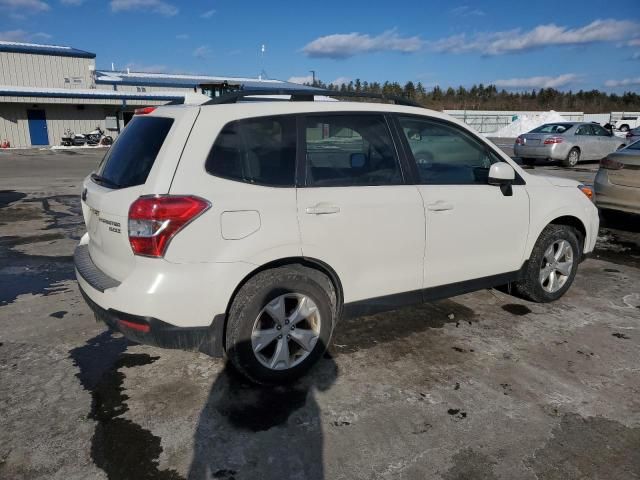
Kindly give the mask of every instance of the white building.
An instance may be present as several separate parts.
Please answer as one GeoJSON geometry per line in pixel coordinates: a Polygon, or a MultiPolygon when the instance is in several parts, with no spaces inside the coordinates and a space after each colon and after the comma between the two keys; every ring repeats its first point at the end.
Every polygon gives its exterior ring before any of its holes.
{"type": "Polygon", "coordinates": [[[99,126],[109,135],[115,138],[133,114],[134,109],[141,106],[160,105],[173,101],[182,102],[187,94],[198,90],[198,85],[235,85],[250,88],[262,88],[305,87],[276,80],[266,80],[247,78],[192,75],[178,75],[132,72],[123,72],[96,70],[95,54],[69,47],[0,41],[0,144],[5,140],[9,141],[11,147],[58,145],[66,129],[79,133],[87,133],[99,126]]]}

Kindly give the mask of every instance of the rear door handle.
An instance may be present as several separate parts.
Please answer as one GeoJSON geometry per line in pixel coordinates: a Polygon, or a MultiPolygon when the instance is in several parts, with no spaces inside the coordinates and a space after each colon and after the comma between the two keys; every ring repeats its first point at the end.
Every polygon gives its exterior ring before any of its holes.
{"type": "Polygon", "coordinates": [[[331,204],[325,203],[320,203],[314,206],[306,208],[306,213],[316,215],[331,214],[340,213],[340,207],[331,204]]]}
{"type": "Polygon", "coordinates": [[[428,210],[433,211],[443,211],[452,210],[454,209],[454,205],[450,203],[442,201],[437,201],[437,202],[430,204],[427,206],[428,210]]]}

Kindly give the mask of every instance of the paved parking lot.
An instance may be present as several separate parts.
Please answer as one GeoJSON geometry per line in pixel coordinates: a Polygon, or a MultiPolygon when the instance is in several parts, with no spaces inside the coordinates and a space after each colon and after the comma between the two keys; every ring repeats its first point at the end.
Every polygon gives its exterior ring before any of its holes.
{"type": "MultiPolygon", "coordinates": [[[[573,288],[558,302],[545,305],[529,303],[495,290],[486,290],[414,308],[339,323],[331,350],[306,379],[288,388],[258,389],[239,379],[222,361],[196,353],[164,350],[132,344],[98,324],[82,300],[74,280],[72,250],[84,231],[78,197],[81,179],[97,164],[102,151],[0,151],[0,478],[7,479],[366,479],[640,479],[640,219],[623,215],[601,229],[596,255],[582,264],[573,288]]],[[[535,167],[532,172],[568,176],[592,183],[597,164],[582,165],[570,173],[556,166],[535,167]]]]}

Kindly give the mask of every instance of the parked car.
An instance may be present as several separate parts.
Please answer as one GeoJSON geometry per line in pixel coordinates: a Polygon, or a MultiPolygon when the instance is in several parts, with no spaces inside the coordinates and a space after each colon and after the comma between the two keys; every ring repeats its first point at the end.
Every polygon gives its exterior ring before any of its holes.
{"type": "Polygon", "coordinates": [[[358,102],[323,102],[293,93],[295,101],[255,100],[259,93],[248,91],[224,95],[201,106],[166,106],[133,118],[94,172],[83,181],[82,209],[87,229],[75,252],[76,275],[81,291],[97,317],[132,340],[167,347],[198,350],[214,356],[226,355],[238,370],[257,383],[272,384],[289,381],[303,374],[323,353],[340,318],[362,316],[509,283],[522,296],[538,303],[558,300],[572,284],[580,261],[595,248],[599,219],[588,188],[570,179],[531,176],[489,141],[446,114],[413,106],[358,102]]]}
{"type": "Polygon", "coordinates": [[[640,140],[640,127],[627,131],[626,138],[625,138],[627,145],[629,145],[639,140],[640,140]]]}
{"type": "Polygon", "coordinates": [[[625,140],[617,137],[596,123],[580,122],[560,122],[545,124],[517,137],[514,147],[515,156],[522,158],[524,164],[533,164],[538,159],[548,161],[560,161],[564,167],[573,167],[583,160],[599,160],[614,151],[625,146],[625,140]]]}
{"type": "Polygon", "coordinates": [[[640,141],[632,144],[623,149],[609,155],[601,161],[594,183],[596,204],[606,216],[607,210],[614,210],[632,213],[640,215],[640,141]]]}
{"type": "Polygon", "coordinates": [[[616,129],[623,132],[626,132],[632,129],[636,128],[640,126],[640,117],[633,115],[635,116],[624,116],[619,120],[615,122],[614,127],[616,129]]]}

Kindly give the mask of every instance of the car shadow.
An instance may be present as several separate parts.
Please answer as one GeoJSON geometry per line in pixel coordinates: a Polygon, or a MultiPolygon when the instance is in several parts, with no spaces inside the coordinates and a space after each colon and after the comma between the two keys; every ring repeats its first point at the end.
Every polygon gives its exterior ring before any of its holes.
{"type": "Polygon", "coordinates": [[[272,387],[258,386],[249,382],[228,362],[211,387],[207,401],[200,415],[194,437],[194,453],[187,477],[190,480],[249,478],[272,479],[299,478],[320,480],[325,478],[323,463],[323,434],[320,408],[314,394],[327,390],[335,381],[338,374],[338,367],[328,353],[323,358],[301,379],[291,385],[272,387]]]}
{"type": "Polygon", "coordinates": [[[601,213],[600,217],[601,223],[601,227],[611,229],[624,231],[634,233],[640,232],[640,215],[624,212],[611,210],[607,210],[605,215],[601,213]]]}

